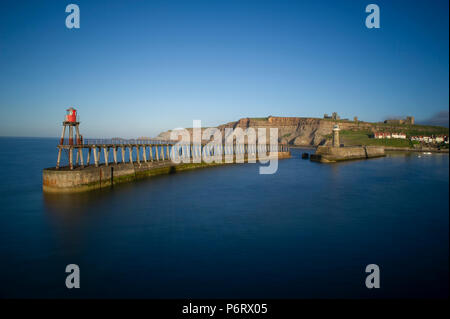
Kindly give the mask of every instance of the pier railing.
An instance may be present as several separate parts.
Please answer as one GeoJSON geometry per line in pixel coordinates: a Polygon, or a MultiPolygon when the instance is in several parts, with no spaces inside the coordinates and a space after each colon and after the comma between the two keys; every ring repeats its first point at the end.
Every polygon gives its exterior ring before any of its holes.
{"type": "Polygon", "coordinates": [[[93,145],[128,145],[132,144],[133,145],[156,144],[160,145],[161,144],[167,144],[172,145],[176,143],[177,141],[170,140],[154,139],[127,139],[115,138],[111,138],[109,139],[86,139],[82,141],[82,145],[88,145],[86,146],[93,145]]]}

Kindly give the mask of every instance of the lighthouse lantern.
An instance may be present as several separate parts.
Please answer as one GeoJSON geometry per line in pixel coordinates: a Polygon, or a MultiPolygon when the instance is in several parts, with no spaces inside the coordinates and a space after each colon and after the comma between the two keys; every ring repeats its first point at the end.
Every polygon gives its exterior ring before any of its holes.
{"type": "Polygon", "coordinates": [[[66,113],[67,111],[65,121],[68,122],[75,123],[77,120],[77,115],[76,117],[77,110],[72,107],[71,107],[66,110],[66,113]]]}

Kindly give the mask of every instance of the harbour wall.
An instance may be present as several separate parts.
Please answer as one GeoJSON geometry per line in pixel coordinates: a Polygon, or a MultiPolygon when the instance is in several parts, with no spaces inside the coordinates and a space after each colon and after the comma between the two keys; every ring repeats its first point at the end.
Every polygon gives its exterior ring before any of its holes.
{"type": "MultiPolygon", "coordinates": [[[[54,168],[48,168],[43,170],[43,191],[50,193],[72,193],[81,192],[110,187],[114,185],[157,175],[170,174],[186,170],[239,163],[234,155],[231,163],[224,161],[207,163],[203,161],[199,163],[190,162],[177,164],[169,160],[154,162],[141,162],[110,164],[108,165],[102,164],[97,167],[93,166],[88,166],[83,168],[78,167],[71,170],[67,167],[58,169],[54,168]]],[[[278,159],[289,158],[291,154],[288,150],[287,152],[278,152],[278,159]]],[[[276,156],[267,156],[263,157],[257,157],[256,160],[268,160],[276,158],[276,156]]],[[[242,163],[249,163],[246,155],[242,163]]],[[[252,157],[249,161],[252,162],[252,157]]]]}
{"type": "Polygon", "coordinates": [[[385,156],[385,152],[384,147],[376,146],[367,146],[345,147],[319,146],[316,150],[315,154],[311,154],[311,160],[324,163],[328,163],[348,160],[373,158],[385,156]]]}

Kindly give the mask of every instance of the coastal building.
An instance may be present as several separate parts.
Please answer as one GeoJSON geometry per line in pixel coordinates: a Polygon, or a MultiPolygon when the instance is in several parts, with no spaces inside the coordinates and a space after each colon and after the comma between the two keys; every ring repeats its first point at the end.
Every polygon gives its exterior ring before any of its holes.
{"type": "Polygon", "coordinates": [[[449,143],[448,136],[444,135],[435,136],[433,135],[431,136],[411,136],[410,140],[412,141],[416,141],[426,143],[443,143],[447,144],[449,143]]]}
{"type": "Polygon", "coordinates": [[[406,139],[406,134],[404,133],[399,133],[381,132],[375,132],[374,134],[374,138],[379,139],[389,139],[393,138],[398,139],[406,139]]]}
{"type": "Polygon", "coordinates": [[[402,139],[406,139],[406,134],[404,133],[392,133],[391,136],[393,138],[402,139]]]}
{"type": "Polygon", "coordinates": [[[338,112],[334,112],[333,111],[332,116],[327,115],[329,114],[324,114],[324,119],[339,120],[340,120],[340,116],[336,113],[338,112]]]}
{"type": "Polygon", "coordinates": [[[384,121],[385,124],[389,124],[406,125],[414,125],[415,121],[414,117],[412,116],[408,116],[404,119],[388,119],[384,121]]]}
{"type": "Polygon", "coordinates": [[[414,125],[415,121],[414,117],[412,116],[407,116],[406,119],[406,124],[414,125]]]}
{"type": "Polygon", "coordinates": [[[374,134],[374,138],[379,139],[384,139],[389,138],[390,140],[391,136],[391,133],[387,132],[375,132],[374,134]]]}

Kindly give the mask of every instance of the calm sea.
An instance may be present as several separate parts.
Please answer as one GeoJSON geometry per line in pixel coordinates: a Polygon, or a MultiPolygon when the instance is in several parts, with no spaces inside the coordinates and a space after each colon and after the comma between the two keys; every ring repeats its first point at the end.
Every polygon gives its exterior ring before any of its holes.
{"type": "Polygon", "coordinates": [[[326,165],[299,159],[303,150],[292,150],[293,158],[279,161],[278,173],[271,175],[258,175],[259,164],[242,164],[198,170],[154,178],[88,194],[48,196],[41,191],[41,169],[55,165],[57,139],[0,138],[0,297],[65,298],[79,297],[124,298],[244,298],[356,298],[401,297],[449,297],[449,155],[395,154],[383,158],[326,165]],[[69,290],[65,287],[65,267],[69,264],[79,264],[81,275],[81,288],[69,290]],[[365,266],[377,263],[381,272],[381,288],[369,290],[365,286],[365,266]]]}

